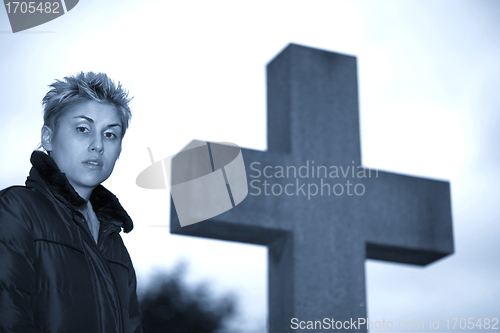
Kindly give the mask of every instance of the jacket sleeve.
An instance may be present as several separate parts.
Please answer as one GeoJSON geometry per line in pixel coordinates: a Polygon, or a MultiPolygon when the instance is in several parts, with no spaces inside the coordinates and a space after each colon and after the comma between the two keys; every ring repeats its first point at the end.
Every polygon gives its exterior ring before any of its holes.
{"type": "Polygon", "coordinates": [[[26,211],[25,206],[18,192],[26,189],[13,190],[7,189],[0,192],[0,332],[37,332],[34,320],[35,298],[35,250],[30,218],[26,211]]]}
{"type": "Polygon", "coordinates": [[[129,309],[130,331],[132,333],[142,333],[142,321],[139,303],[136,290],[137,288],[137,284],[135,272],[131,261],[129,261],[130,268],[129,271],[129,309]]]}

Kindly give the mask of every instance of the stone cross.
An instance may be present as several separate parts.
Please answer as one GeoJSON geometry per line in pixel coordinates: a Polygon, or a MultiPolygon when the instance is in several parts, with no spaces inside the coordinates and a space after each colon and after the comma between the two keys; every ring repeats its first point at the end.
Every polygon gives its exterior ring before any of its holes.
{"type": "MultiPolygon", "coordinates": [[[[291,332],[303,321],[301,328],[306,327],[307,321],[314,322],[316,331],[332,331],[325,323],[348,325],[344,321],[366,318],[365,258],[418,265],[426,265],[454,252],[449,183],[361,168],[361,161],[356,57],[291,44],[267,65],[267,104],[268,150],[264,152],[242,148],[249,185],[249,194],[244,201],[232,209],[211,219],[181,228],[173,204],[171,206],[171,233],[263,245],[268,247],[269,332],[291,332]]],[[[353,328],[366,333],[366,327],[359,324],[353,328]]]]}

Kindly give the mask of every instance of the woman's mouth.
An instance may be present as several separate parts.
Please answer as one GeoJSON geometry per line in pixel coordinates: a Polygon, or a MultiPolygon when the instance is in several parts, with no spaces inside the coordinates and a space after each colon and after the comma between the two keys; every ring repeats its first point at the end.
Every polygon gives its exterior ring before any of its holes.
{"type": "Polygon", "coordinates": [[[82,163],[91,168],[100,168],[102,165],[102,160],[101,160],[97,158],[94,158],[87,160],[82,163]]]}

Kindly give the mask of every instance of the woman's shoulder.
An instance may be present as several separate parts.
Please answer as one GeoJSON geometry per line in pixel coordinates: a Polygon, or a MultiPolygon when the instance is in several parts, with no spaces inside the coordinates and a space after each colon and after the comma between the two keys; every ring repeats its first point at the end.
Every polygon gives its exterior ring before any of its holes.
{"type": "Polygon", "coordinates": [[[32,212],[37,202],[37,194],[33,192],[30,188],[23,186],[11,186],[0,191],[0,241],[5,240],[9,240],[20,237],[21,239],[25,239],[25,235],[31,235],[33,230],[32,224],[33,216],[32,212]]]}
{"type": "Polygon", "coordinates": [[[40,193],[38,193],[31,188],[26,186],[14,185],[6,188],[0,191],[0,210],[4,210],[7,209],[12,212],[25,210],[30,207],[34,207],[42,204],[46,204],[40,193]]]}
{"type": "Polygon", "coordinates": [[[7,187],[0,191],[0,200],[17,199],[21,200],[25,199],[29,199],[35,196],[34,192],[29,188],[25,186],[19,185],[15,185],[13,186],[7,187]]]}

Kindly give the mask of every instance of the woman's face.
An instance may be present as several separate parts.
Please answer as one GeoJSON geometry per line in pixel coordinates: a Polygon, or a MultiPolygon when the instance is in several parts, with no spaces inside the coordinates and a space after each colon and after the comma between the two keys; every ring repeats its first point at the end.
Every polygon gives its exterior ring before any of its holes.
{"type": "Polygon", "coordinates": [[[86,101],[68,108],[59,118],[54,130],[44,126],[42,130],[42,145],[47,151],[51,151],[51,156],[61,171],[66,174],[67,178],[78,194],[87,200],[92,190],[109,177],[112,172],[116,161],[121,151],[122,133],[122,123],[115,106],[94,101],[86,101]]]}

